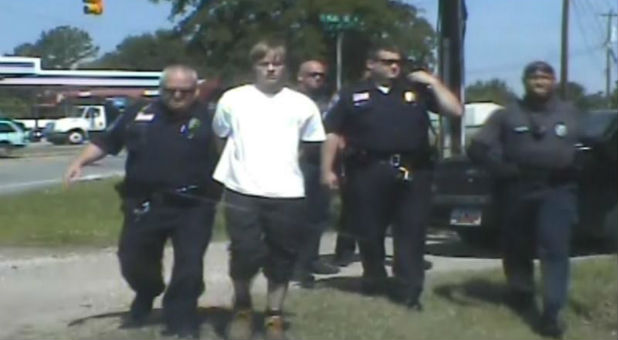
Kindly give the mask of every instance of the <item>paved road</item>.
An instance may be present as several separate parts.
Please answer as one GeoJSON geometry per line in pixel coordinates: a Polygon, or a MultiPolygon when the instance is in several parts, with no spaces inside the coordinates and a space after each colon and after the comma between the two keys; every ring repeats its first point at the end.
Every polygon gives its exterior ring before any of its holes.
{"type": "MultiPolygon", "coordinates": [[[[62,175],[67,166],[79,151],[79,148],[73,148],[73,152],[63,155],[40,157],[6,158],[0,158],[0,195],[10,194],[35,189],[60,183],[62,175]]],[[[96,177],[107,177],[117,175],[121,175],[123,172],[124,156],[112,157],[110,156],[86,168],[83,174],[85,179],[96,177]]]]}

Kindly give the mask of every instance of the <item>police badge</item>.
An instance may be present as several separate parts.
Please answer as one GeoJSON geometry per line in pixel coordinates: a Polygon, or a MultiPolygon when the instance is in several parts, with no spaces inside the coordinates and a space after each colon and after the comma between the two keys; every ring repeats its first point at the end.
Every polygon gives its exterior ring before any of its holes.
{"type": "Polygon", "coordinates": [[[561,138],[566,136],[568,132],[568,128],[567,127],[564,123],[560,122],[561,123],[557,123],[554,127],[554,129],[556,136],[561,137],[561,138]]]}

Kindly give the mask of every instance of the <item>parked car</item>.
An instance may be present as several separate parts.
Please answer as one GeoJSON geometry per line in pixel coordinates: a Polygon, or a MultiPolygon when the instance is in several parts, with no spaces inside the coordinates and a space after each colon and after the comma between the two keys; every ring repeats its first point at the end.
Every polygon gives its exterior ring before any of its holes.
{"type": "Polygon", "coordinates": [[[4,118],[0,118],[0,156],[7,156],[11,154],[14,149],[26,147],[29,143],[29,139],[28,132],[23,129],[18,122],[16,122],[11,119],[4,118]]]}
{"type": "MultiPolygon", "coordinates": [[[[618,148],[618,110],[605,110],[583,114],[581,121],[585,137],[583,143],[577,145],[577,161],[582,169],[579,181],[579,206],[580,218],[573,235],[574,241],[590,240],[603,242],[615,247],[618,242],[618,190],[616,181],[618,148]]],[[[500,206],[501,188],[485,169],[473,163],[465,156],[441,160],[437,165],[434,178],[432,222],[434,226],[448,228],[457,232],[464,241],[477,244],[497,244],[501,217],[500,206]]]]}

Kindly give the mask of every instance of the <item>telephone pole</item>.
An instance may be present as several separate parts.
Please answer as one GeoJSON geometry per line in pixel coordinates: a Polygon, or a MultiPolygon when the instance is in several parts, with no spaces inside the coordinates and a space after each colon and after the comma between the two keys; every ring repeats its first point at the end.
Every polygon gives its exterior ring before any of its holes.
{"type": "Polygon", "coordinates": [[[569,0],[563,0],[562,17],[561,44],[561,61],[560,84],[559,88],[562,99],[567,99],[568,68],[568,48],[569,14],[569,0]]]}
{"type": "Polygon", "coordinates": [[[612,56],[615,61],[617,57],[613,54],[612,43],[612,22],[614,17],[618,17],[618,14],[614,13],[612,9],[608,12],[600,15],[607,18],[607,35],[605,43],[606,51],[606,96],[609,104],[610,100],[609,99],[611,95],[611,72],[612,56]]]}

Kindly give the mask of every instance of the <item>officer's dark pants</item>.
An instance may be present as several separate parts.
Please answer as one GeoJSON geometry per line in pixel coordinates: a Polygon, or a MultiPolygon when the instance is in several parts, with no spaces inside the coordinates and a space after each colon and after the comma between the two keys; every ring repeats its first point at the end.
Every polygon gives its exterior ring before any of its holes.
{"type": "Polygon", "coordinates": [[[564,184],[551,187],[535,188],[533,183],[520,182],[507,184],[504,203],[503,246],[503,264],[506,277],[510,287],[514,292],[533,294],[534,290],[534,280],[533,259],[536,251],[540,260],[543,285],[543,299],[546,313],[555,314],[564,306],[567,294],[569,271],[569,249],[571,230],[577,218],[576,187],[572,184],[564,184]]]}
{"type": "MultiPolygon", "coordinates": [[[[341,204],[338,225],[338,231],[335,248],[335,259],[344,259],[354,254],[356,249],[356,239],[350,231],[352,227],[347,216],[350,210],[347,203],[349,194],[347,190],[347,177],[342,174],[339,177],[339,191],[341,204]]],[[[340,163],[338,166],[343,167],[340,163]]]]}
{"type": "Polygon", "coordinates": [[[378,160],[347,167],[349,202],[350,215],[348,216],[350,224],[355,230],[359,245],[364,272],[362,276],[366,279],[378,279],[386,276],[384,264],[384,239],[387,226],[392,225],[394,248],[394,258],[393,273],[401,288],[401,293],[413,298],[418,297],[423,288],[424,278],[424,255],[426,226],[430,207],[431,183],[431,169],[428,167],[414,170],[412,181],[404,182],[396,178],[397,170],[387,163],[378,160]]]}
{"type": "Polygon", "coordinates": [[[319,253],[321,237],[328,226],[330,222],[330,193],[326,186],[321,184],[321,171],[319,163],[305,161],[301,163],[301,168],[304,176],[307,216],[307,236],[302,245],[298,256],[299,266],[304,270],[310,270],[311,264],[319,259],[319,253]]]}
{"type": "Polygon", "coordinates": [[[225,213],[227,228],[230,239],[230,275],[233,280],[251,281],[261,268],[268,280],[277,284],[285,284],[290,280],[297,260],[298,250],[306,234],[305,203],[304,199],[296,198],[270,198],[246,195],[230,190],[225,190],[225,213]]]}
{"type": "Polygon", "coordinates": [[[162,261],[164,246],[169,237],[171,241],[174,253],[174,262],[171,279],[163,299],[163,309],[166,323],[174,328],[180,324],[193,324],[197,322],[197,301],[204,289],[203,274],[203,257],[211,237],[215,203],[203,202],[193,206],[182,206],[152,203],[148,211],[136,213],[132,210],[140,207],[136,200],[126,199],[124,205],[124,223],[119,243],[118,253],[122,274],[132,289],[141,296],[154,298],[163,292],[165,286],[162,274],[162,261]]]}

